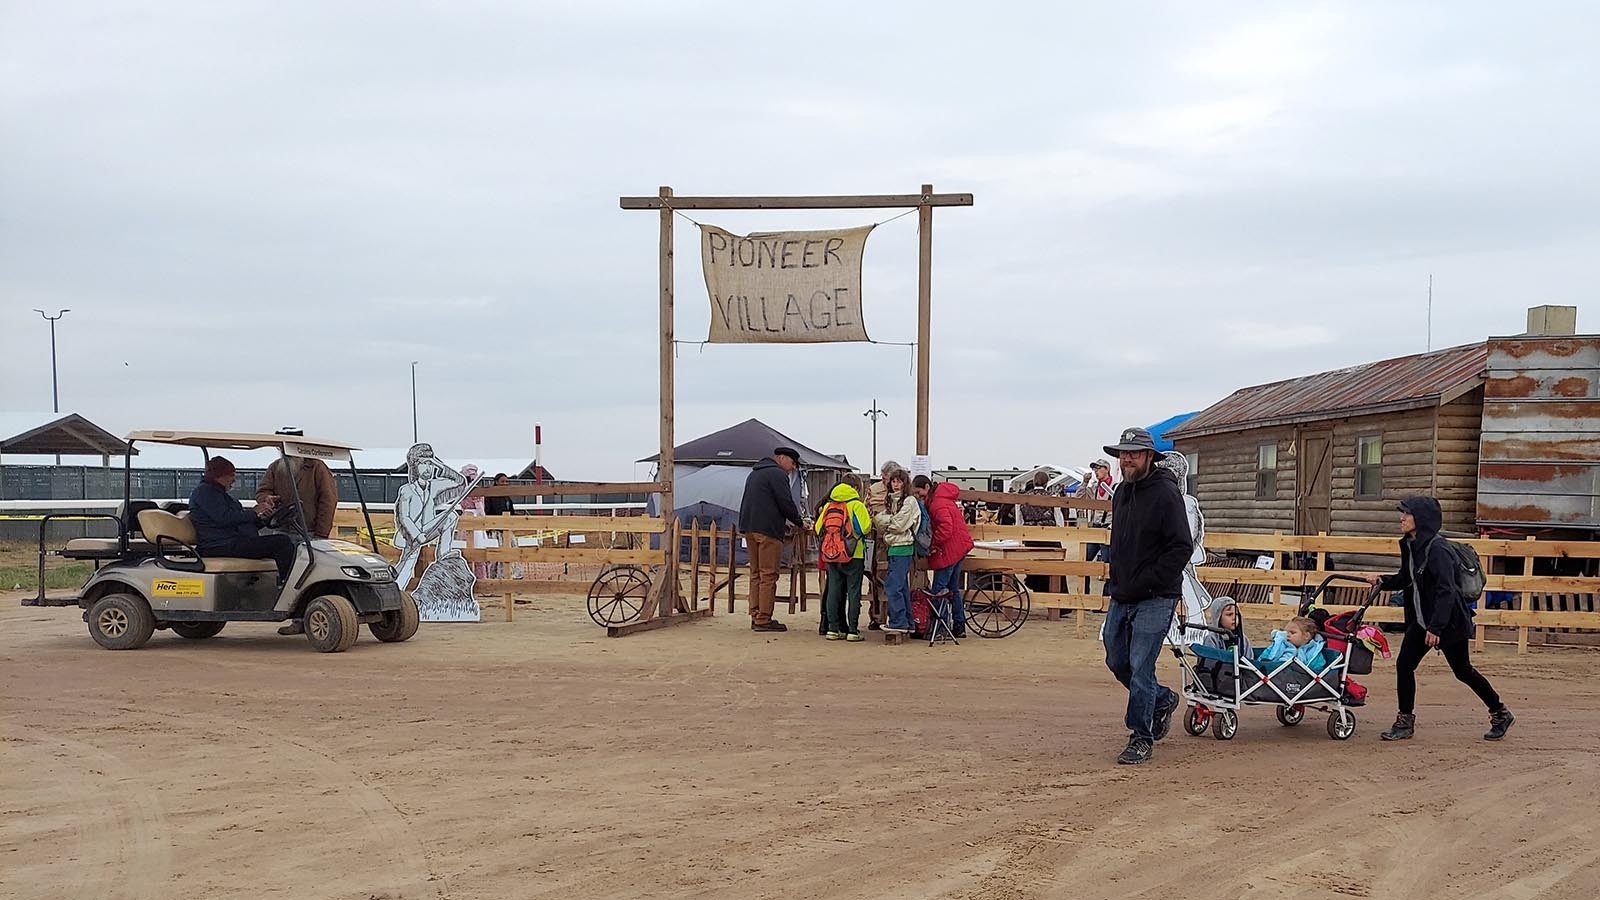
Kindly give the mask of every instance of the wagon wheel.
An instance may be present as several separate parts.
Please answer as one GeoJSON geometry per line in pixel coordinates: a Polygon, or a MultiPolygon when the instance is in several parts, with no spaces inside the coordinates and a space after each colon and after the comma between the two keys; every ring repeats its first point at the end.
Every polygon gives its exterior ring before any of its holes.
{"type": "Polygon", "coordinates": [[[588,614],[594,622],[602,627],[621,625],[638,618],[645,607],[650,592],[651,584],[648,574],[636,565],[611,566],[600,573],[590,587],[587,597],[588,614]]]}
{"type": "Polygon", "coordinates": [[[1027,620],[1031,607],[1030,595],[1024,583],[1016,576],[1010,573],[988,572],[975,575],[972,587],[968,590],[966,600],[967,625],[982,638],[1003,638],[1017,631],[1027,620]]]}

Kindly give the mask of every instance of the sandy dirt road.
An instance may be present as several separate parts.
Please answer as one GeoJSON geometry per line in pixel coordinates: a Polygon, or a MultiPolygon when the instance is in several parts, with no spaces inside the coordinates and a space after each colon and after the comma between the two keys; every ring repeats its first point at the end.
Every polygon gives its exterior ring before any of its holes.
{"type": "Polygon", "coordinates": [[[1110,763],[1123,740],[1120,697],[1092,641],[1075,639],[1071,625],[1033,621],[1012,638],[936,649],[822,642],[802,621],[788,635],[754,636],[739,616],[610,641],[566,598],[541,597],[512,623],[428,627],[409,645],[383,646],[366,636],[347,654],[321,655],[265,626],[232,626],[213,641],[188,642],[161,631],[142,651],[113,653],[95,647],[74,610],[23,610],[10,593],[0,597],[0,889],[5,898],[378,898],[819,897],[1086,898],[1139,896],[1321,898],[1591,898],[1600,893],[1594,774],[1600,766],[1600,654],[1585,651],[1491,652],[1482,664],[1520,714],[1510,740],[1498,747],[1479,740],[1486,718],[1437,658],[1424,664],[1418,739],[1390,747],[1375,737],[1392,715],[1392,671],[1381,661],[1354,740],[1335,744],[1317,717],[1294,729],[1278,726],[1269,708],[1248,710],[1232,743],[1175,730],[1149,766],[1131,770],[1110,763]]]}

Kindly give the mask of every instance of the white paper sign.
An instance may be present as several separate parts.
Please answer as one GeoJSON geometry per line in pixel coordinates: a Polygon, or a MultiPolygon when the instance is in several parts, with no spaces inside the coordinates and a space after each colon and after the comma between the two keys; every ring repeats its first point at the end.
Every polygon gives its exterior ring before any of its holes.
{"type": "Polygon", "coordinates": [[[1255,568],[1262,570],[1270,570],[1274,568],[1275,560],[1273,556],[1267,555],[1261,555],[1256,559],[1255,568]]]}
{"type": "Polygon", "coordinates": [[[917,455],[912,457],[911,470],[911,475],[914,477],[920,475],[932,477],[932,470],[929,455],[917,455]]]}

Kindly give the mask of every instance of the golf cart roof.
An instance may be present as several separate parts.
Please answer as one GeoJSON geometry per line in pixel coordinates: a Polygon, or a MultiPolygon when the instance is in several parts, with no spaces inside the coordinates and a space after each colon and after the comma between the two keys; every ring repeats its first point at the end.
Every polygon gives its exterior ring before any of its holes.
{"type": "Polygon", "coordinates": [[[361,449],[347,443],[300,435],[280,434],[216,432],[177,430],[142,430],[129,433],[126,438],[130,442],[145,442],[197,447],[211,449],[250,450],[268,448],[281,449],[285,455],[311,457],[325,460],[348,461],[352,450],[361,449]]]}

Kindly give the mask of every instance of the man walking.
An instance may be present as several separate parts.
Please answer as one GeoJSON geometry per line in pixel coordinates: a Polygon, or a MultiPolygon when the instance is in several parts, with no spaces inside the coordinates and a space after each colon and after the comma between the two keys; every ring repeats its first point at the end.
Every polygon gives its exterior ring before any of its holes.
{"type": "Polygon", "coordinates": [[[1182,575],[1193,548],[1181,487],[1172,471],[1154,465],[1159,456],[1150,432],[1138,427],[1123,431],[1119,444],[1103,448],[1118,459],[1123,480],[1114,494],[1110,543],[1110,605],[1104,630],[1107,666],[1129,693],[1125,722],[1130,732],[1127,746],[1117,758],[1118,764],[1137,765],[1151,759],[1154,743],[1165,737],[1181,698],[1156,680],[1156,662],[1182,594],[1182,575]]]}
{"type": "Polygon", "coordinates": [[[758,462],[747,478],[740,509],[739,526],[745,537],[751,572],[749,608],[752,630],[760,632],[786,632],[788,627],[773,619],[779,568],[784,540],[796,528],[804,527],[801,515],[791,490],[789,475],[798,468],[799,452],[791,448],[781,446],[773,451],[773,455],[758,462]]]}

